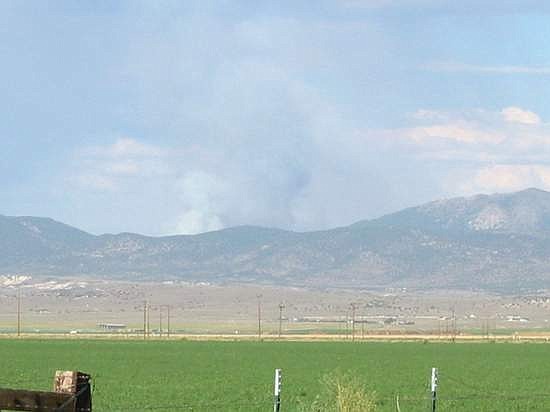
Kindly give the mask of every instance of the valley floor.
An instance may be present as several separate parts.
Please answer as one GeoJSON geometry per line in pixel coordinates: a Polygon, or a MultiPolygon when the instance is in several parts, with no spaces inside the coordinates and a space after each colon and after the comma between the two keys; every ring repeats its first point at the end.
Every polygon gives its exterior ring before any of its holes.
{"type": "Polygon", "coordinates": [[[104,332],[135,336],[143,335],[145,314],[150,335],[166,335],[169,327],[172,334],[189,335],[256,335],[258,328],[258,308],[260,312],[262,334],[266,336],[278,335],[280,328],[284,335],[326,335],[348,337],[355,331],[355,335],[428,335],[437,337],[455,335],[497,336],[502,335],[539,335],[550,331],[550,295],[544,292],[523,296],[504,296],[475,292],[453,291],[414,291],[401,289],[375,290],[330,290],[250,285],[216,285],[204,283],[164,282],[153,283],[112,281],[92,279],[27,279],[19,284],[7,282],[0,285],[0,333],[13,333],[17,331],[18,315],[18,299],[20,306],[20,328],[22,333],[69,333],[83,335],[104,332]],[[145,302],[148,309],[144,314],[145,302]]]}

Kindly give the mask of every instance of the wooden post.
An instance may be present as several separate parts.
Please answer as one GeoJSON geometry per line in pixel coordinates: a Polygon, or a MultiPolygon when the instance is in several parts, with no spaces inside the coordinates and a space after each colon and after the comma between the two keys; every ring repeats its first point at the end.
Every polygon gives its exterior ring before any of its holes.
{"type": "Polygon", "coordinates": [[[170,338],[171,321],[170,316],[170,312],[171,308],[169,304],[167,307],[167,337],[170,338]]]}
{"type": "Polygon", "coordinates": [[[144,301],[143,314],[143,337],[145,341],[147,337],[147,301],[144,301]]]}
{"type": "Polygon", "coordinates": [[[352,316],[352,320],[351,318],[352,326],[352,341],[355,341],[355,320],[356,308],[356,304],[354,303],[351,304],[352,316]]]}
{"type": "Polygon", "coordinates": [[[257,311],[258,331],[258,341],[260,341],[261,343],[262,335],[261,314],[261,301],[262,295],[257,295],[257,311]]]}
{"type": "Polygon", "coordinates": [[[285,305],[281,302],[279,305],[279,325],[278,334],[278,338],[281,339],[282,331],[283,310],[285,307],[285,305]]]}
{"type": "Polygon", "coordinates": [[[452,342],[455,342],[457,333],[456,313],[454,307],[453,306],[452,313],[452,342]]]}
{"type": "MultiPolygon", "coordinates": [[[[75,399],[73,395],[64,393],[6,389],[0,389],[0,409],[8,411],[23,411],[46,412],[51,412],[55,411],[62,412],[75,412],[75,399]]],[[[84,412],[83,408],[81,411],[84,412]]]]}
{"type": "Polygon", "coordinates": [[[162,337],[163,331],[163,311],[162,313],[163,305],[159,306],[159,337],[162,337]]]}
{"type": "Polygon", "coordinates": [[[90,375],[76,371],[56,371],[54,382],[54,392],[59,393],[65,393],[72,394],[75,398],[76,402],[75,405],[75,412],[91,412],[92,407],[90,375]]]}
{"type": "Polygon", "coordinates": [[[149,337],[151,333],[150,322],[150,305],[147,301],[146,309],[146,313],[147,333],[147,337],[149,337]]]}
{"type": "Polygon", "coordinates": [[[92,412],[91,386],[90,384],[91,376],[83,373],[72,371],[64,372],[57,370],[54,381],[54,392],[20,390],[6,389],[0,389],[0,409],[5,410],[43,412],[92,412]]]}
{"type": "Polygon", "coordinates": [[[21,335],[21,288],[19,285],[17,293],[17,336],[20,337],[21,335]]]}
{"type": "Polygon", "coordinates": [[[349,314],[350,313],[346,312],[345,325],[345,340],[349,339],[349,314]]]}

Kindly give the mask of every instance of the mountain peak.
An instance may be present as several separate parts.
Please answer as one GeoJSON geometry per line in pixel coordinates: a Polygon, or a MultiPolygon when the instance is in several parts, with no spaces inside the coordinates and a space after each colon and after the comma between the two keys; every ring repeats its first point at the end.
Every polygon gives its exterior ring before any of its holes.
{"type": "Polygon", "coordinates": [[[545,190],[533,187],[532,187],[519,191],[515,193],[528,193],[526,194],[533,193],[537,193],[541,194],[550,195],[550,192],[546,191],[545,190]]]}
{"type": "Polygon", "coordinates": [[[536,188],[529,188],[518,192],[476,195],[472,196],[438,200],[382,217],[377,221],[393,225],[400,224],[409,227],[416,227],[420,226],[434,230],[443,231],[450,230],[463,232],[468,231],[486,231],[538,236],[548,236],[550,227],[550,193],[536,188]]]}

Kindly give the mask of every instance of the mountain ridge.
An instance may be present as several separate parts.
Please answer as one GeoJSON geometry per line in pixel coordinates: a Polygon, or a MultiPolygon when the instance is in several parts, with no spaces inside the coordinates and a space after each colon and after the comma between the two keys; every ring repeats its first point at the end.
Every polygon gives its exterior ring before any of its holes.
{"type": "Polygon", "coordinates": [[[550,193],[539,189],[532,188],[505,194],[479,195],[439,200],[408,208],[374,219],[360,221],[350,225],[326,230],[302,232],[246,225],[193,235],[148,236],[131,233],[94,235],[49,218],[0,216],[0,274],[27,274],[57,276],[94,276],[131,279],[175,279],[226,282],[248,282],[325,287],[396,287],[480,289],[514,291],[525,289],[547,288],[550,284],[550,193]]]}

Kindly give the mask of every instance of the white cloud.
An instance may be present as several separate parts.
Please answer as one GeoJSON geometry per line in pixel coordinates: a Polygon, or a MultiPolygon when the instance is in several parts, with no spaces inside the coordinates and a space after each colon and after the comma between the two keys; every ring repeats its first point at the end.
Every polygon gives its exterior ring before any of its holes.
{"type": "Polygon", "coordinates": [[[536,187],[548,190],[550,189],[550,166],[540,165],[495,165],[482,168],[474,172],[473,176],[461,185],[460,190],[466,194],[474,194],[482,192],[486,193],[514,191],[524,189],[528,187],[536,187]]]}
{"type": "Polygon", "coordinates": [[[537,114],[519,107],[509,106],[497,112],[478,109],[454,113],[429,110],[420,110],[409,116],[414,124],[407,128],[385,130],[383,134],[398,140],[405,140],[418,145],[418,151],[425,157],[430,155],[434,158],[450,157],[453,153],[457,154],[456,160],[472,160],[479,161],[483,158],[495,161],[506,159],[512,160],[516,162],[531,161],[550,151],[550,125],[544,124],[537,114]]]}
{"type": "Polygon", "coordinates": [[[94,189],[92,190],[107,191],[113,191],[116,189],[116,185],[114,181],[110,178],[106,176],[99,174],[85,174],[77,174],[73,176],[68,177],[67,180],[71,183],[75,184],[80,187],[94,189]]]}
{"type": "Polygon", "coordinates": [[[441,124],[424,127],[415,127],[404,130],[404,136],[418,143],[422,143],[428,140],[437,139],[446,139],[468,144],[477,143],[499,143],[504,140],[504,136],[499,133],[491,131],[485,131],[467,124],[451,124],[441,124]]]}
{"type": "Polygon", "coordinates": [[[341,2],[345,7],[356,8],[381,8],[396,5],[399,0],[341,0],[341,2]]]}
{"type": "Polygon", "coordinates": [[[140,179],[166,175],[173,173],[172,165],[170,161],[171,152],[159,146],[148,144],[132,138],[117,138],[114,143],[102,146],[87,147],[75,153],[74,166],[75,174],[73,171],[70,181],[84,189],[88,188],[98,191],[114,191],[122,188],[127,184],[127,180],[131,178],[140,179]]]}
{"type": "Polygon", "coordinates": [[[106,164],[105,169],[108,173],[115,175],[138,175],[140,172],[140,166],[137,161],[129,160],[123,160],[119,162],[113,162],[106,164]]]}
{"type": "Polygon", "coordinates": [[[481,1],[477,0],[463,0],[459,1],[453,0],[339,0],[343,7],[367,9],[380,9],[406,12],[412,10],[421,11],[423,15],[429,16],[429,12],[450,13],[478,14],[499,15],[506,13],[546,13],[550,11],[548,3],[542,0],[485,0],[481,1]]]}
{"type": "Polygon", "coordinates": [[[504,119],[508,122],[515,123],[519,123],[523,124],[532,125],[540,124],[541,120],[539,116],[535,113],[527,110],[522,109],[518,107],[511,106],[503,109],[501,113],[502,113],[504,119]]]}
{"type": "Polygon", "coordinates": [[[468,194],[511,191],[531,187],[550,189],[550,167],[547,162],[550,157],[550,125],[543,122],[541,118],[535,113],[516,106],[508,106],[499,111],[491,111],[478,109],[459,112],[442,112],[434,110],[418,110],[409,117],[412,122],[411,127],[384,131],[382,135],[393,142],[392,150],[396,152],[408,151],[408,160],[416,158],[429,163],[434,167],[441,164],[443,171],[438,178],[443,192],[447,195],[468,194]]]}
{"type": "Polygon", "coordinates": [[[124,138],[119,138],[113,143],[109,145],[87,148],[86,152],[92,155],[113,157],[114,158],[128,158],[151,157],[160,157],[165,155],[168,153],[163,148],[153,145],[141,142],[133,138],[123,137],[124,138]]]}
{"type": "Polygon", "coordinates": [[[451,72],[459,72],[489,74],[494,74],[511,75],[515,74],[534,75],[550,75],[550,66],[532,66],[510,65],[479,65],[454,62],[433,62],[423,66],[424,68],[432,71],[451,72]]]}
{"type": "Polygon", "coordinates": [[[409,115],[410,118],[414,120],[425,121],[448,121],[450,117],[447,113],[440,111],[434,110],[420,109],[409,115]]]}

